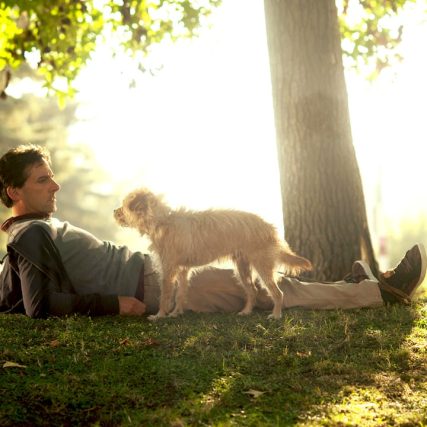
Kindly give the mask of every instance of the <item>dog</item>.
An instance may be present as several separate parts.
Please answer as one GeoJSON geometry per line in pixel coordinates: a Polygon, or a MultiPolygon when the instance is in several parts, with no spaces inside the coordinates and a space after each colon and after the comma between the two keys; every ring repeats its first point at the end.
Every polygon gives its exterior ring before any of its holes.
{"type": "Polygon", "coordinates": [[[168,315],[175,317],[183,313],[183,308],[189,283],[189,274],[194,268],[204,266],[215,261],[228,259],[233,261],[246,295],[246,304],[239,314],[246,315],[251,313],[255,302],[257,290],[252,277],[254,270],[262,284],[268,288],[273,301],[273,310],[268,318],[281,319],[283,294],[275,282],[274,271],[280,265],[286,268],[286,273],[296,274],[313,268],[309,260],[294,253],[286,242],[280,239],[274,226],[268,223],[256,214],[237,210],[215,209],[200,211],[193,211],[183,208],[174,210],[165,203],[161,197],[144,188],[139,188],[128,194],[124,199],[121,207],[114,210],[114,217],[120,226],[138,229],[141,235],[147,235],[151,242],[150,250],[156,254],[160,265],[162,278],[160,300],[158,313],[148,318],[154,320],[168,315]],[[172,302],[175,282],[177,285],[174,309],[172,302]]]}

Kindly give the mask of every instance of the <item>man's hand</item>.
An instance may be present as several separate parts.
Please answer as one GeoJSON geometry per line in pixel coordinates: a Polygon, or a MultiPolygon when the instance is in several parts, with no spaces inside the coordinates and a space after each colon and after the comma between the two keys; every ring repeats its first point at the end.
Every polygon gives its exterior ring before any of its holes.
{"type": "Polygon", "coordinates": [[[119,303],[119,314],[121,315],[136,316],[140,316],[144,314],[146,310],[146,305],[135,297],[121,296],[118,297],[119,303]]]}

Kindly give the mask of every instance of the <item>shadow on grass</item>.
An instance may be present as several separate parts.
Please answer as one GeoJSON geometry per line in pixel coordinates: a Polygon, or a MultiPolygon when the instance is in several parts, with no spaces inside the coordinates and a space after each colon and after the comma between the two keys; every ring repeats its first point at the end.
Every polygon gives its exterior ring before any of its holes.
{"type": "Polygon", "coordinates": [[[417,328],[425,332],[426,324],[420,316],[426,304],[422,302],[413,307],[394,306],[372,309],[341,311],[286,311],[281,321],[268,321],[265,313],[256,313],[246,318],[223,314],[199,315],[188,313],[178,319],[152,323],[135,319],[114,318],[88,319],[79,317],[38,321],[19,316],[0,316],[0,363],[14,362],[24,366],[0,369],[0,424],[5,426],[54,425],[244,425],[354,425],[385,424],[406,412],[408,420],[416,421],[426,415],[414,413],[414,403],[411,399],[425,392],[425,334],[416,335],[417,328]]]}
{"type": "MultiPolygon", "coordinates": [[[[368,313],[341,313],[336,316],[330,314],[326,317],[311,313],[305,317],[303,330],[299,330],[297,335],[281,339],[269,352],[269,357],[253,355],[245,365],[242,376],[235,381],[227,396],[223,396],[222,403],[248,388],[255,388],[267,393],[258,400],[250,402],[250,412],[254,406],[260,409],[253,412],[269,416],[264,421],[271,418],[290,423],[311,418],[324,418],[333,405],[343,403],[349,396],[372,388],[381,389],[384,396],[395,394],[399,386],[395,380],[411,374],[407,371],[411,368],[411,354],[404,344],[413,327],[414,317],[412,312],[405,310],[393,311],[375,310],[368,313]],[[247,384],[246,380],[250,380],[253,372],[258,372],[263,381],[247,384]]],[[[297,314],[293,313],[294,322],[297,314]]]]}
{"type": "MultiPolygon", "coordinates": [[[[416,311],[406,307],[395,306],[381,309],[340,312],[311,312],[289,311],[284,325],[273,329],[263,321],[258,325],[260,340],[253,330],[247,338],[236,333],[233,346],[231,341],[225,343],[224,349],[233,348],[231,352],[224,352],[227,368],[220,377],[216,377],[210,388],[203,396],[206,414],[202,421],[219,420],[225,422],[231,418],[239,424],[258,425],[307,423],[330,419],[329,425],[338,424],[350,417],[350,425],[366,425],[377,418],[394,420],[396,412],[386,410],[380,415],[376,409],[388,406],[392,400],[401,411],[408,384],[416,388],[415,382],[425,376],[425,357],[415,360],[408,338],[412,333],[417,317],[416,311]]],[[[216,336],[218,346],[224,337],[216,336]]],[[[420,392],[425,393],[425,387],[420,392]]]]}

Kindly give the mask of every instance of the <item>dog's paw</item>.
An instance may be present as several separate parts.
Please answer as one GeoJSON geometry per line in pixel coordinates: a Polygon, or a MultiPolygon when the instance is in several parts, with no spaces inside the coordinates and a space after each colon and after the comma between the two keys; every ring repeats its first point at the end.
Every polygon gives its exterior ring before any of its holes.
{"type": "Polygon", "coordinates": [[[183,314],[183,310],[174,310],[167,316],[170,317],[175,318],[183,314]]]}
{"type": "Polygon", "coordinates": [[[282,315],[281,313],[271,313],[268,317],[268,319],[275,320],[277,320],[281,319],[282,315]]]}
{"type": "Polygon", "coordinates": [[[165,317],[166,316],[158,313],[154,315],[150,315],[146,318],[151,321],[155,321],[157,320],[165,317]]]}
{"type": "Polygon", "coordinates": [[[240,316],[246,316],[251,314],[252,312],[252,310],[250,310],[244,309],[237,313],[240,316]]]}

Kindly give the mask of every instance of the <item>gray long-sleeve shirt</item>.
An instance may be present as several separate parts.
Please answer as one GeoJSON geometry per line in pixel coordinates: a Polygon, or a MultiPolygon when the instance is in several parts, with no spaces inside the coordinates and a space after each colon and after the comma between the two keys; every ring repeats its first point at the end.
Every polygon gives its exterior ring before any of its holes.
{"type": "MultiPolygon", "coordinates": [[[[50,218],[46,220],[34,220],[46,227],[53,227],[58,231],[54,242],[61,256],[66,271],[76,292],[81,295],[96,293],[107,295],[135,296],[138,280],[144,261],[144,255],[139,252],[132,252],[125,246],[118,246],[110,242],[100,240],[90,233],[67,222],[63,222],[55,218],[50,218]]],[[[19,230],[28,225],[28,221],[18,221],[12,225],[8,231],[11,239],[19,230]]]]}

